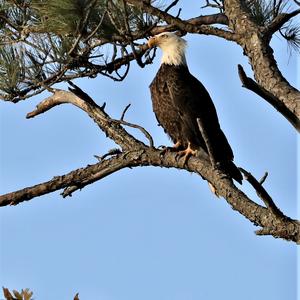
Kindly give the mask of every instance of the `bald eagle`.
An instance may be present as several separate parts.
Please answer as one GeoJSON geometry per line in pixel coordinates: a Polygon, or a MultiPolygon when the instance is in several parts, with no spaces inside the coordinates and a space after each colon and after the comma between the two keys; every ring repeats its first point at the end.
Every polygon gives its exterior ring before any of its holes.
{"type": "Polygon", "coordinates": [[[185,56],[186,41],[172,32],[165,32],[149,38],[148,45],[150,48],[155,46],[160,47],[163,53],[161,61],[161,65],[155,77],[150,86],[153,110],[159,123],[175,144],[173,148],[177,150],[186,158],[191,155],[195,155],[197,149],[201,148],[208,153],[207,146],[201,134],[197,121],[198,118],[205,127],[205,131],[209,139],[214,155],[214,157],[222,171],[240,183],[242,182],[242,176],[240,172],[233,162],[233,153],[226,137],[220,127],[215,107],[209,94],[205,87],[189,72],[185,56]]]}

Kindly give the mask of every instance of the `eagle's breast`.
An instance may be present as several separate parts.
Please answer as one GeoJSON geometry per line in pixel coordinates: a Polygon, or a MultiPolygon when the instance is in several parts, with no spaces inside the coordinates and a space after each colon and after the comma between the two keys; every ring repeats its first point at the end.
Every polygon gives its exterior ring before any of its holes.
{"type": "Polygon", "coordinates": [[[180,117],[180,112],[174,103],[168,84],[169,79],[172,75],[172,67],[164,64],[162,64],[160,68],[150,86],[153,110],[155,114],[159,124],[163,127],[165,131],[170,137],[174,143],[179,142],[182,129],[182,123],[180,117]]]}

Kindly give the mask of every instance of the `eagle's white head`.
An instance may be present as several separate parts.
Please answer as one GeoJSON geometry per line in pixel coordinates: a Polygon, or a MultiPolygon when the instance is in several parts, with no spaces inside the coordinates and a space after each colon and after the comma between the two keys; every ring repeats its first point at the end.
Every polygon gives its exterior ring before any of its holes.
{"type": "Polygon", "coordinates": [[[164,32],[150,38],[148,41],[148,45],[150,48],[155,46],[160,47],[163,53],[161,61],[161,63],[172,65],[186,65],[185,51],[187,44],[187,42],[182,38],[171,32],[164,32]]]}

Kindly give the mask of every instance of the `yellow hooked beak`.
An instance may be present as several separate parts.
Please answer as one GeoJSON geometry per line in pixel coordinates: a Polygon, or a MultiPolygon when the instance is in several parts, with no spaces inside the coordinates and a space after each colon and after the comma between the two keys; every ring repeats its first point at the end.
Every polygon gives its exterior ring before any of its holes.
{"type": "Polygon", "coordinates": [[[151,48],[155,46],[157,46],[157,38],[154,36],[155,37],[151,37],[148,41],[148,47],[151,48]]]}

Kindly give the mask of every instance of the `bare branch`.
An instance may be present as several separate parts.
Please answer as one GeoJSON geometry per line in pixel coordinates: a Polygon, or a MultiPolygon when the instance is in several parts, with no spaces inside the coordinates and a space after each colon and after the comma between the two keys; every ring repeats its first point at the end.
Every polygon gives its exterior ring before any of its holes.
{"type": "Polygon", "coordinates": [[[149,141],[149,145],[151,148],[154,147],[154,142],[152,137],[148,131],[144,128],[141,126],[136,124],[130,123],[121,119],[120,120],[112,119],[111,118],[111,122],[116,122],[114,123],[120,124],[133,128],[139,129],[145,136],[148,140],[149,141]]]}
{"type": "Polygon", "coordinates": [[[180,0],[176,0],[172,2],[166,7],[165,12],[168,12],[172,7],[176,6],[179,1],[180,0]]]}
{"type": "Polygon", "coordinates": [[[259,184],[261,185],[265,182],[266,178],[267,180],[268,172],[265,172],[265,173],[261,179],[260,178],[259,184]]]}
{"type": "Polygon", "coordinates": [[[138,145],[141,147],[145,147],[144,143],[138,141],[131,135],[124,130],[120,125],[115,122],[105,113],[103,109],[94,102],[94,104],[88,102],[82,99],[73,93],[61,90],[55,90],[55,93],[38,104],[35,110],[27,114],[26,118],[32,118],[45,112],[58,105],[66,103],[70,103],[78,107],[87,113],[97,124],[106,135],[112,139],[119,145],[126,150],[134,148],[138,145]]]}
{"type": "Polygon", "coordinates": [[[97,155],[94,155],[95,158],[100,162],[106,158],[106,157],[115,155],[120,154],[122,153],[120,149],[118,148],[114,148],[112,149],[111,149],[105,154],[101,156],[97,155]]]}
{"type": "Polygon", "coordinates": [[[123,121],[124,118],[126,113],[130,107],[131,106],[130,102],[125,108],[122,113],[120,120],[123,121]]]}
{"type": "Polygon", "coordinates": [[[121,169],[129,166],[132,161],[132,157],[135,157],[135,152],[129,153],[121,154],[100,162],[99,163],[75,170],[65,175],[60,176],[56,176],[52,179],[46,182],[27,188],[14,192],[4,195],[0,196],[0,206],[12,205],[16,205],[24,201],[27,201],[33,198],[65,188],[71,186],[76,186],[77,190],[83,187],[107,176],[121,169]]]}
{"type": "Polygon", "coordinates": [[[260,182],[258,182],[253,175],[242,168],[239,168],[242,173],[243,173],[245,178],[252,186],[255,190],[258,196],[262,199],[266,206],[276,217],[281,218],[285,218],[285,216],[284,215],[276,205],[270,196],[264,188],[260,182]]]}
{"type": "Polygon", "coordinates": [[[244,87],[252,91],[264,99],[269,103],[283,115],[295,128],[299,133],[300,131],[300,122],[296,115],[291,112],[278,98],[271,93],[266,90],[258,84],[252,79],[248,77],[247,76],[242,66],[238,64],[238,71],[240,79],[244,87]]]}

